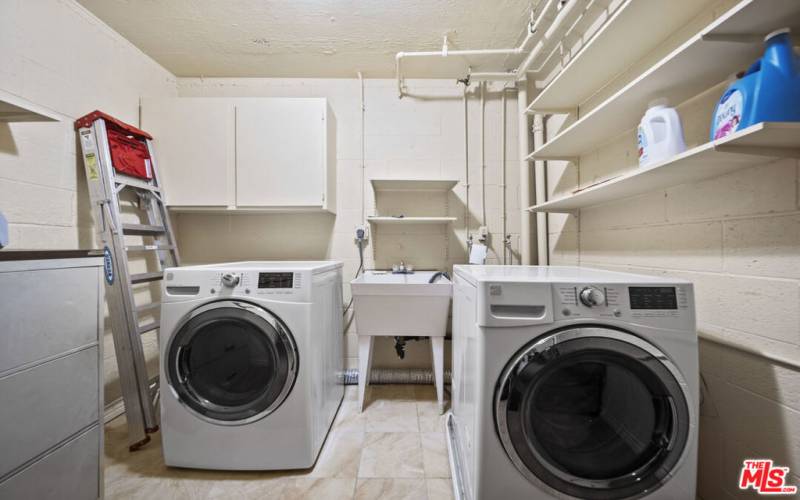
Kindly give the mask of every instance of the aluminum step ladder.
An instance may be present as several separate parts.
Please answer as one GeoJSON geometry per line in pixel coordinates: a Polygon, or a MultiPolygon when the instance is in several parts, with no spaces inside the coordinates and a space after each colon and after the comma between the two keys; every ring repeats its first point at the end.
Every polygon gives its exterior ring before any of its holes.
{"type": "Polygon", "coordinates": [[[158,431],[159,421],[157,412],[158,380],[148,378],[142,335],[159,328],[159,319],[143,324],[142,318],[160,310],[160,303],[155,300],[146,304],[137,304],[135,299],[136,285],[155,282],[163,279],[163,269],[179,265],[179,257],[175,239],[161,189],[151,136],[145,132],[117,120],[100,112],[96,111],[77,120],[75,126],[79,133],[89,194],[91,199],[98,239],[104,248],[106,284],[106,298],[110,316],[113,340],[129,433],[129,447],[132,452],[150,441],[149,434],[158,431]],[[113,164],[108,133],[109,128],[124,132],[128,138],[145,141],[150,158],[150,171],[152,178],[148,180],[119,172],[113,164]],[[132,273],[128,263],[131,253],[145,258],[147,272],[132,273]],[[148,258],[147,253],[156,256],[148,258]]]}

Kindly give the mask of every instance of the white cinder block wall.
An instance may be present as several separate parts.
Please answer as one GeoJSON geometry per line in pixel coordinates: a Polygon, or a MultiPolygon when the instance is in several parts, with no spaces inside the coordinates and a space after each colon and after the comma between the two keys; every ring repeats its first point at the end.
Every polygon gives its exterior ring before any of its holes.
{"type": "MultiPolygon", "coordinates": [[[[769,354],[797,360],[800,349],[800,166],[796,160],[783,160],[692,185],[679,186],[583,211],[577,216],[548,216],[552,264],[575,264],[683,277],[696,283],[700,335],[714,335],[769,354]]],[[[92,223],[71,119],[98,108],[137,124],[139,97],[176,95],[176,78],[71,0],[2,0],[0,10],[0,87],[65,115],[61,123],[0,123],[0,207],[11,223],[12,248],[65,248],[94,245],[92,223]]],[[[339,215],[180,215],[179,238],[187,262],[255,258],[337,258],[347,262],[346,278],[355,273],[356,259],[351,230],[361,217],[359,88],[356,80],[180,79],[179,95],[323,96],[330,98],[338,121],[339,215]]],[[[459,221],[447,230],[425,235],[420,228],[404,234],[374,234],[367,252],[367,266],[386,265],[401,256],[422,267],[446,267],[464,260],[464,183],[463,108],[453,82],[416,82],[415,90],[445,94],[440,100],[396,100],[392,81],[366,80],[366,176],[456,177],[461,183],[447,205],[459,221]]],[[[705,500],[737,497],[735,477],[744,456],[766,456],[800,471],[800,378],[794,367],[704,340],[701,344],[701,368],[704,380],[699,493],[705,500]]],[[[582,158],[582,169],[551,162],[548,166],[549,196],[557,196],[636,165],[635,137],[631,134],[582,158]]],[[[496,249],[499,239],[499,109],[496,94],[490,93],[487,108],[487,219],[496,249]]],[[[509,93],[507,147],[509,233],[519,234],[515,97],[509,93]]],[[[585,112],[731,5],[731,0],[706,13],[585,105],[585,112]]],[[[680,107],[689,146],[705,141],[711,108],[720,88],[680,107]]],[[[476,230],[480,212],[478,102],[473,94],[469,106],[472,230],[476,230]]],[[[409,364],[427,365],[427,350],[412,343],[409,364]]],[[[364,187],[367,214],[375,208],[370,185],[364,187]]],[[[348,335],[350,366],[356,366],[352,328],[348,335]]],[[[556,118],[547,122],[550,137],[562,126],[556,118]]],[[[389,345],[379,347],[386,364],[392,361],[389,345]]]]}
{"type": "MultiPolygon", "coordinates": [[[[365,253],[365,268],[385,269],[402,260],[421,269],[451,270],[453,264],[466,262],[466,186],[463,87],[452,80],[411,80],[407,83],[415,95],[429,96],[425,99],[406,97],[398,100],[395,80],[365,79],[364,173],[362,185],[360,88],[358,79],[179,78],[178,95],[186,97],[328,97],[337,121],[337,214],[181,214],[177,216],[179,249],[185,263],[259,259],[333,259],[345,261],[344,300],[350,301],[349,283],[358,268],[358,254],[354,239],[354,227],[362,221],[362,192],[366,215],[375,215],[376,204],[382,215],[451,215],[459,219],[449,226],[373,226],[365,253]],[[369,178],[454,179],[460,182],[450,195],[380,193],[376,201],[369,178]]],[[[500,87],[487,89],[485,115],[486,215],[492,249],[489,262],[502,262],[502,205],[501,201],[502,121],[500,87]]],[[[508,91],[506,106],[506,199],[507,233],[512,235],[513,259],[518,262],[520,213],[516,91],[508,91]]],[[[474,84],[468,98],[471,233],[475,234],[481,223],[480,142],[480,97],[474,84]]],[[[399,362],[387,338],[375,346],[375,366],[430,367],[429,342],[409,342],[406,360],[399,362]]],[[[357,367],[357,342],[355,326],[348,315],[347,345],[348,367],[357,367]]]]}
{"type": "MultiPolygon", "coordinates": [[[[143,96],[170,96],[176,93],[175,77],[110,28],[72,0],[1,0],[0,8],[0,88],[51,109],[62,116],[62,121],[51,123],[0,123],[0,208],[10,223],[10,249],[50,249],[87,248],[96,246],[90,205],[73,121],[97,108],[133,124],[138,124],[139,99],[143,96]]],[[[107,402],[119,396],[113,346],[107,333],[105,352],[106,360],[107,402]]],[[[154,360],[157,353],[155,335],[148,335],[145,342],[149,359],[154,360]]]]}
{"type": "MultiPolygon", "coordinates": [[[[577,216],[554,214],[548,215],[551,264],[578,265],[683,278],[695,283],[700,335],[720,338],[771,355],[800,361],[800,197],[798,193],[799,161],[786,159],[693,184],[677,186],[581,211],[577,216]]],[[[790,467],[795,475],[800,469],[800,375],[795,367],[705,340],[701,342],[700,360],[704,398],[701,410],[701,446],[698,494],[705,500],[742,497],[736,485],[743,458],[765,457],[790,467]]],[[[634,128],[624,136],[582,157],[580,169],[562,162],[548,163],[548,196],[557,197],[628,170],[637,164],[636,137],[634,128]]],[[[582,115],[696,32],[734,3],[726,0],[708,11],[599,93],[581,109],[582,115]]],[[[678,103],[688,147],[706,142],[714,102],[722,94],[723,84],[686,103],[678,103]]],[[[551,137],[564,127],[562,116],[547,121],[547,134],[551,137]]],[[[792,484],[800,484],[800,475],[791,478],[792,484]]]]}

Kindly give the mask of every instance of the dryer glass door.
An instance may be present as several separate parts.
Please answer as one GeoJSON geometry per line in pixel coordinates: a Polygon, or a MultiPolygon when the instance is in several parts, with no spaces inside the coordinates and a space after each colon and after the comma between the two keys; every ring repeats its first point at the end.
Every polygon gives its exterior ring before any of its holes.
{"type": "Polygon", "coordinates": [[[608,328],[585,327],[561,330],[534,341],[520,351],[505,369],[499,381],[495,398],[495,417],[499,436],[510,459],[528,479],[556,493],[589,499],[610,499],[634,497],[661,487],[682,459],[688,438],[691,412],[682,377],[670,360],[650,344],[629,333],[608,328]]]}
{"type": "Polygon", "coordinates": [[[197,309],[184,321],[171,340],[166,361],[169,384],[177,393],[182,403],[203,418],[222,424],[243,424],[262,418],[279,407],[290,391],[295,381],[299,359],[294,340],[288,329],[277,316],[256,305],[240,301],[224,300],[205,305],[197,309]]]}

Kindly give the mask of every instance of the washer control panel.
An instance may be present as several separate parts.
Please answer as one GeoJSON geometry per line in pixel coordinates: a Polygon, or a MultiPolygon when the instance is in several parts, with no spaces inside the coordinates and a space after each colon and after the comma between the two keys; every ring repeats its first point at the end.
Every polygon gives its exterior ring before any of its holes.
{"type": "Polygon", "coordinates": [[[601,284],[595,283],[571,284],[553,284],[554,306],[555,319],[580,318],[592,319],[613,318],[642,321],[646,322],[651,319],[656,322],[661,318],[691,317],[690,306],[692,300],[692,290],[690,285],[647,285],[601,284]]]}
{"type": "Polygon", "coordinates": [[[299,299],[305,296],[307,289],[302,285],[306,281],[301,271],[251,271],[230,271],[210,273],[203,291],[211,295],[227,296],[231,295],[261,297],[271,297],[285,299],[299,299]]]}

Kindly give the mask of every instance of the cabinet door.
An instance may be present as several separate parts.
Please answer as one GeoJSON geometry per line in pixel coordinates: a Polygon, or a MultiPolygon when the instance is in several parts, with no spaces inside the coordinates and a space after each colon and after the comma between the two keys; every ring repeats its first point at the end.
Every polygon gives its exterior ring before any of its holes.
{"type": "Polygon", "coordinates": [[[324,205],[326,128],[325,117],[326,104],[324,99],[287,98],[283,99],[265,99],[236,101],[236,205],[243,207],[320,207],[324,205]]]}
{"type": "Polygon", "coordinates": [[[235,168],[234,107],[232,101],[222,98],[172,98],[143,100],[142,109],[142,128],[154,136],[158,170],[164,188],[167,205],[178,207],[225,207],[235,204],[235,168]]]}

